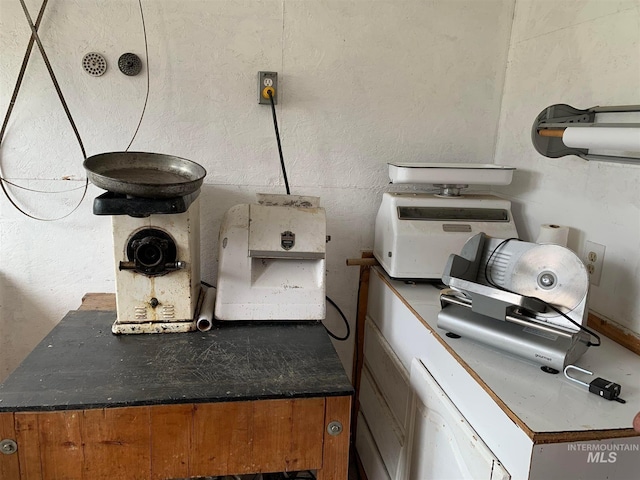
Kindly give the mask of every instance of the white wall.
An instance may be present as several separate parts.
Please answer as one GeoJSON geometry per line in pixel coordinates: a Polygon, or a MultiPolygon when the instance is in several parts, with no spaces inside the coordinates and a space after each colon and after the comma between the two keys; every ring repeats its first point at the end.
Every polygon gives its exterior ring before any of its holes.
{"type": "Polygon", "coordinates": [[[635,332],[640,332],[640,180],[640,165],[611,164],[585,161],[574,156],[552,159],[541,156],[531,147],[530,130],[537,115],[549,105],[564,103],[579,109],[601,106],[640,104],[640,1],[591,0],[587,1],[559,0],[547,1],[517,0],[510,44],[495,163],[517,166],[514,183],[504,191],[513,199],[522,224],[521,236],[535,240],[540,223],[556,223],[570,226],[569,247],[582,256],[586,240],[607,246],[600,286],[591,286],[589,306],[593,311],[635,332]]]}
{"type": "MultiPolygon", "coordinates": [[[[345,260],[373,247],[373,224],[381,192],[387,182],[386,161],[432,161],[492,162],[514,0],[371,1],[367,0],[287,0],[143,1],[150,54],[151,90],[147,112],[132,149],[178,155],[201,163],[209,171],[202,195],[203,281],[215,282],[218,225],[225,210],[234,204],[253,200],[255,191],[283,192],[270,109],[256,104],[256,75],[259,70],[279,71],[280,85],[278,116],[292,193],[319,195],[328,215],[328,293],[354,322],[358,269],[345,267],[345,260]]],[[[102,192],[92,186],[77,212],[58,222],[37,222],[22,216],[0,197],[0,379],[7,375],[68,310],[77,308],[84,292],[114,290],[110,219],[91,215],[92,198],[102,192]]],[[[137,1],[60,0],[49,4],[40,32],[89,154],[125,149],[137,124],[144,98],[145,76],[125,77],[116,68],[117,57],[128,51],[145,54],[137,1]],[[90,77],[79,68],[83,55],[91,50],[104,54],[110,66],[104,77],[90,77]]],[[[38,53],[33,54],[0,155],[5,177],[30,188],[58,191],[81,187],[84,174],[81,155],[38,53]]],[[[0,112],[5,112],[30,34],[17,0],[0,0],[0,112]]],[[[36,216],[51,217],[66,213],[80,198],[81,190],[52,195],[12,190],[22,205],[36,216]]],[[[352,341],[335,344],[346,368],[350,372],[352,341]]],[[[327,326],[341,333],[341,322],[329,306],[327,326]]],[[[39,1],[27,1],[35,19],[39,1]]]]}

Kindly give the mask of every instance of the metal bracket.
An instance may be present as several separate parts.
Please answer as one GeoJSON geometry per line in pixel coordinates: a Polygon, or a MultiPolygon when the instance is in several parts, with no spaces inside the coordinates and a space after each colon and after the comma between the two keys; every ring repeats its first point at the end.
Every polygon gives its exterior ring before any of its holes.
{"type": "Polygon", "coordinates": [[[621,163],[640,163],[640,158],[608,155],[589,154],[588,149],[566,147],[560,137],[542,135],[540,131],[555,129],[562,129],[568,127],[619,127],[640,128],[640,123],[594,123],[596,114],[601,113],[621,113],[640,112],[640,105],[601,107],[597,106],[584,110],[580,110],[565,104],[556,104],[545,108],[536,118],[531,129],[531,137],[534,147],[541,155],[551,158],[556,158],[569,155],[576,155],[586,160],[603,161],[621,163]]]}

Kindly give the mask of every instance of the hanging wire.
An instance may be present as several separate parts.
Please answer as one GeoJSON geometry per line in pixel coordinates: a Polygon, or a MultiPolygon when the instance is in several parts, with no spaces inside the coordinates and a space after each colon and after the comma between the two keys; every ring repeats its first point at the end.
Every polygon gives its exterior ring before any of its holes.
{"type": "Polygon", "coordinates": [[[282,172],[285,184],[286,192],[287,195],[290,195],[290,190],[286,170],[281,144],[278,126],[275,105],[273,97],[271,90],[269,90],[268,93],[270,99],[272,110],[272,114],[273,118],[276,137],[280,160],[282,172]]]}
{"type": "MultiPolygon", "coordinates": [[[[24,0],[19,0],[32,33],[29,42],[14,90],[0,133],[0,145],[4,136],[24,75],[34,42],[36,43],[41,54],[64,110],[75,135],[84,159],[88,158],[79,133],[63,95],[43,46],[40,40],[37,30],[39,26],[48,0],[44,0],[41,6],[35,26],[26,6],[24,0]]],[[[83,193],[81,198],[75,207],[65,215],[54,218],[41,218],[30,214],[21,208],[11,196],[4,183],[6,183],[16,186],[11,182],[6,181],[0,169],[0,186],[3,192],[13,207],[26,216],[33,219],[43,221],[56,221],[67,217],[77,210],[83,201],[86,195],[88,187],[88,179],[85,177],[85,183],[83,187],[83,193]]],[[[38,191],[22,187],[18,187],[25,190],[38,191]]],[[[63,193],[61,192],[45,192],[48,193],[63,193]]]]}
{"type": "Polygon", "coordinates": [[[137,135],[145,114],[149,97],[150,87],[149,59],[147,34],[146,30],[145,19],[142,5],[141,0],[138,0],[143,31],[144,37],[145,51],[146,73],[146,93],[143,107],[140,118],[132,138],[125,150],[128,151],[137,135]]]}
{"type": "Polygon", "coordinates": [[[342,336],[338,336],[331,331],[325,326],[325,328],[329,336],[333,338],[338,341],[345,341],[349,338],[350,334],[350,326],[348,321],[344,313],[334,301],[326,295],[326,300],[336,309],[342,319],[346,329],[346,333],[342,336]]]}
{"type": "MultiPolygon", "coordinates": [[[[282,172],[286,190],[286,194],[290,196],[290,190],[282,149],[279,132],[276,113],[275,104],[273,97],[272,91],[268,89],[268,95],[270,100],[275,132],[279,154],[282,172]]],[[[350,335],[350,325],[344,314],[337,304],[330,298],[326,295],[326,300],[336,309],[343,321],[346,328],[346,332],[344,336],[338,336],[332,332],[325,326],[325,328],[329,336],[339,341],[344,341],[348,339],[350,335]]]]}
{"type": "Polygon", "coordinates": [[[2,178],[1,181],[15,188],[35,193],[52,194],[57,194],[66,193],[78,190],[85,188],[83,185],[68,189],[52,191],[48,190],[40,190],[26,187],[15,183],[6,179],[2,178]]]}

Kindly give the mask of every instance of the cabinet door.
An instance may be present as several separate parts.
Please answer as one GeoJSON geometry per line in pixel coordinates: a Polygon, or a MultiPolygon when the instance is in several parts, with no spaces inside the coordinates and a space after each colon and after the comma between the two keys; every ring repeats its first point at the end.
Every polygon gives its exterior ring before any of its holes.
{"type": "Polygon", "coordinates": [[[404,443],[404,437],[388,406],[366,367],[362,371],[359,399],[360,399],[360,410],[365,420],[385,466],[391,477],[395,480],[402,457],[402,447],[404,443]]]}
{"type": "Polygon", "coordinates": [[[383,396],[403,435],[405,434],[407,405],[410,398],[409,373],[403,366],[374,323],[368,317],[365,324],[364,359],[364,363],[371,374],[373,380],[383,396]]]}
{"type": "Polygon", "coordinates": [[[416,359],[412,360],[410,381],[413,392],[408,440],[405,478],[412,480],[445,479],[501,480],[510,478],[509,474],[457,409],[421,361],[416,359]]]}
{"type": "Polygon", "coordinates": [[[375,442],[363,415],[359,413],[358,418],[356,437],[355,441],[357,452],[368,480],[391,480],[375,442]]]}

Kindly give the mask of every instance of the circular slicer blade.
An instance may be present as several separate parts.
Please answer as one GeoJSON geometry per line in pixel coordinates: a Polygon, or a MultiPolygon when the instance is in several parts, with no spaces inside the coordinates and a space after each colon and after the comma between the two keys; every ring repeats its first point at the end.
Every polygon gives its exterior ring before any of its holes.
{"type": "Polygon", "coordinates": [[[587,294],[588,290],[588,276],[581,260],[571,251],[561,246],[548,244],[535,246],[522,254],[518,259],[512,271],[511,278],[507,279],[508,289],[521,295],[535,297],[555,306],[565,312],[573,310],[580,304],[587,294]],[[544,285],[545,278],[550,284],[544,285]]]}

